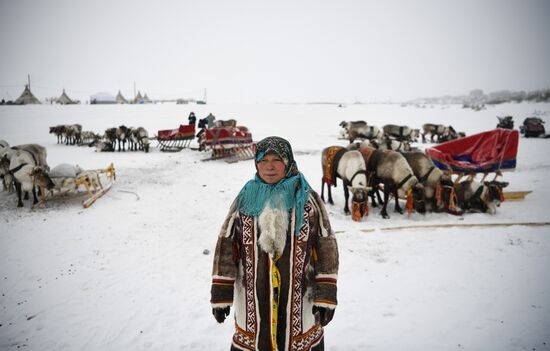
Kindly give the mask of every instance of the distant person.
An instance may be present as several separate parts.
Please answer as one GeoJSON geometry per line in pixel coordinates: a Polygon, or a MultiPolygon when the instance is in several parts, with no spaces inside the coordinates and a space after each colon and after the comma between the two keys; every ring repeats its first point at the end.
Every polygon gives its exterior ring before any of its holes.
{"type": "Polygon", "coordinates": [[[207,128],[210,129],[214,126],[214,120],[216,119],[214,115],[211,114],[213,113],[208,113],[210,114],[206,117],[205,118],[207,122],[207,128]]]}
{"type": "Polygon", "coordinates": [[[189,115],[188,119],[189,123],[189,125],[195,125],[196,121],[196,117],[194,113],[195,112],[191,112],[189,115]]]}
{"type": "Polygon", "coordinates": [[[214,258],[211,293],[211,304],[214,317],[221,324],[234,306],[235,330],[231,350],[324,350],[324,327],[332,320],[337,303],[338,248],[324,205],[297,168],[291,146],[286,140],[279,137],[269,137],[258,142],[255,154],[256,176],[246,183],[231,206],[218,238],[214,258]]]}
{"type": "Polygon", "coordinates": [[[207,128],[207,123],[206,118],[201,118],[203,119],[199,119],[198,124],[197,126],[199,130],[197,134],[196,135],[197,138],[200,138],[203,133],[205,133],[205,129],[207,128]]]}
{"type": "Polygon", "coordinates": [[[198,123],[198,127],[199,129],[203,129],[207,128],[207,122],[206,118],[201,118],[203,119],[199,119],[198,123]]]}

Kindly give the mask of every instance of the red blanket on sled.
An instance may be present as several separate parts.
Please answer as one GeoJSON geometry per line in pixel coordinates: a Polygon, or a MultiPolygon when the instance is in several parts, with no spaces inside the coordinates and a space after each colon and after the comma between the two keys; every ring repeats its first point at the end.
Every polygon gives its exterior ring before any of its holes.
{"type": "Polygon", "coordinates": [[[189,125],[180,125],[180,127],[176,129],[166,130],[159,130],[157,135],[158,139],[163,140],[174,140],[189,139],[193,139],[195,134],[195,124],[189,125]]]}
{"type": "Polygon", "coordinates": [[[248,144],[252,143],[252,137],[251,133],[242,131],[237,128],[231,127],[226,127],[222,128],[214,128],[205,130],[205,137],[207,145],[216,145],[239,144],[248,144]]]}
{"type": "Polygon", "coordinates": [[[459,173],[476,173],[493,172],[501,170],[512,169],[516,168],[516,159],[519,141],[519,134],[517,130],[499,129],[493,130],[458,139],[443,143],[425,150],[426,154],[431,158],[435,166],[443,170],[453,171],[459,173]]]}

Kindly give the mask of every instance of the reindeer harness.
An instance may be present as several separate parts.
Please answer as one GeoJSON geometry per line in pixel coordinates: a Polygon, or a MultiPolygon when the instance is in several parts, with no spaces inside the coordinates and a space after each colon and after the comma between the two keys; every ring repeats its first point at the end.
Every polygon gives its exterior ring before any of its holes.
{"type": "Polygon", "coordinates": [[[435,166],[431,166],[426,174],[419,178],[419,183],[422,183],[427,180],[430,175],[435,168],[435,166]]]}
{"type": "MultiPolygon", "coordinates": [[[[16,146],[15,146],[11,148],[11,149],[19,151],[24,151],[31,155],[32,158],[36,166],[37,165],[39,164],[34,154],[31,152],[24,150],[22,150],[16,146]]],[[[25,166],[29,164],[25,162],[14,168],[9,170],[9,172],[13,175],[23,168],[25,166]]]]}

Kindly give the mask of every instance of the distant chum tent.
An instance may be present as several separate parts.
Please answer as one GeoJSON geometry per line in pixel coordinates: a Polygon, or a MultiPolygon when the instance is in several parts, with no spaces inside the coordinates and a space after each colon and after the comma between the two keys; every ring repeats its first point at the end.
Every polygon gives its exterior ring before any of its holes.
{"type": "Polygon", "coordinates": [[[144,103],[143,98],[140,92],[138,90],[138,94],[135,97],[133,102],[135,103],[133,104],[140,104],[144,103]]]}
{"type": "Polygon", "coordinates": [[[142,96],[140,91],[138,91],[138,93],[135,97],[133,101],[134,104],[145,104],[152,103],[151,99],[145,94],[142,96]]]}
{"type": "Polygon", "coordinates": [[[62,95],[58,98],[57,98],[55,102],[61,104],[65,105],[70,104],[77,104],[78,102],[73,100],[68,97],[65,91],[65,89],[63,89],[62,95]]]}
{"type": "Polygon", "coordinates": [[[23,92],[20,97],[16,100],[14,104],[20,105],[33,104],[41,104],[41,102],[34,96],[30,90],[29,85],[25,85],[25,88],[23,92]]]}
{"type": "Polygon", "coordinates": [[[120,89],[116,97],[116,103],[119,104],[125,104],[129,102],[123,97],[123,95],[121,93],[120,89]]]}

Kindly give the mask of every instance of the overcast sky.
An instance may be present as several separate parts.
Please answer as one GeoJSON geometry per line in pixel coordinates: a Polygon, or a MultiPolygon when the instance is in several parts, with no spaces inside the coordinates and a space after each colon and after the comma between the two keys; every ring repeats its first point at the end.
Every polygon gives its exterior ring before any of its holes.
{"type": "Polygon", "coordinates": [[[126,97],[133,97],[134,81],[139,90],[154,98],[191,97],[201,99],[206,88],[209,102],[228,102],[401,101],[419,97],[466,94],[476,87],[488,92],[499,90],[531,90],[550,87],[550,0],[404,0],[400,1],[338,0],[298,0],[248,1],[240,0],[154,1],[0,0],[0,97],[14,99],[19,96],[30,73],[33,91],[39,99],[59,95],[64,87],[69,96],[85,100],[98,91],[116,94],[119,88],[126,97]]]}

